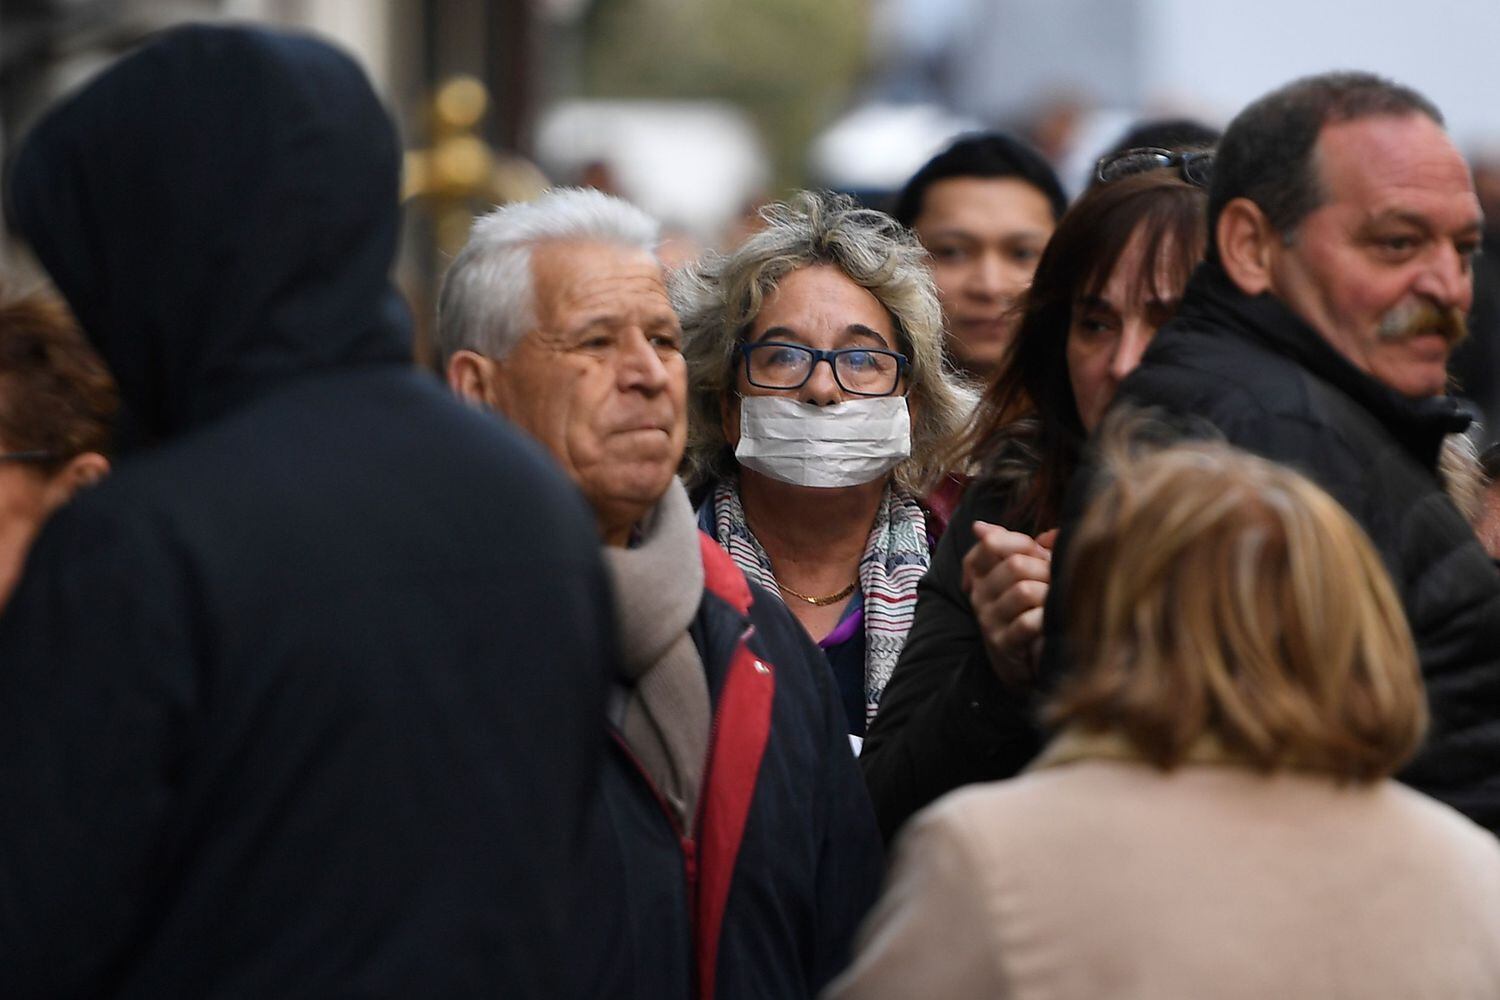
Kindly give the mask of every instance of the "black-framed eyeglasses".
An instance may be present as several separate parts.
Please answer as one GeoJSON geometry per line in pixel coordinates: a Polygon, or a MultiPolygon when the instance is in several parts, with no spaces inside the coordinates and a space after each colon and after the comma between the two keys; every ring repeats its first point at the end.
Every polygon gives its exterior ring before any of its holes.
{"type": "Polygon", "coordinates": [[[26,450],[6,453],[0,453],[0,463],[6,462],[43,464],[57,460],[59,456],[53,452],[45,450],[26,450]]]}
{"type": "Polygon", "coordinates": [[[823,350],[783,342],[761,342],[740,345],[739,352],[743,356],[747,381],[753,386],[770,389],[796,389],[808,382],[818,362],[828,361],[840,388],[853,395],[877,397],[892,395],[910,366],[909,360],[899,352],[872,348],[850,348],[823,350]]]}
{"type": "Polygon", "coordinates": [[[1096,163],[1095,178],[1103,184],[1136,174],[1176,166],[1186,182],[1205,189],[1210,185],[1214,155],[1213,150],[1171,150],[1153,147],[1141,147],[1110,154],[1103,157],[1096,163]]]}

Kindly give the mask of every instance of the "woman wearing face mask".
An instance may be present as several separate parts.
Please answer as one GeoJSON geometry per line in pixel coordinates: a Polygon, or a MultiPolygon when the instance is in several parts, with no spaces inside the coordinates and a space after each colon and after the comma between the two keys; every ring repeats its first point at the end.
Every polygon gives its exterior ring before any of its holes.
{"type": "Polygon", "coordinates": [[[916,584],[928,567],[931,546],[926,516],[917,499],[941,473],[940,454],[948,447],[972,399],[943,367],[941,313],[921,247],[886,215],[859,208],[847,197],[804,193],[762,211],[765,227],[729,254],[715,257],[680,275],[673,290],[683,327],[691,397],[685,479],[701,502],[700,526],[726,548],[750,578],[779,594],[826,654],[840,688],[852,735],[862,735],[900,653],[915,605],[916,584]]]}
{"type": "Polygon", "coordinates": [[[922,585],[914,627],[871,730],[861,761],[883,831],[888,840],[909,815],[948,790],[968,783],[1012,776],[1036,754],[1042,740],[1035,719],[1033,671],[1050,573],[1051,543],[1063,496],[1087,436],[1097,426],[1121,379],[1134,368],[1158,326],[1170,316],[1205,243],[1208,153],[1129,152],[1101,161],[1099,182],[1069,208],[1047,246],[1026,299],[1019,331],[996,381],[987,390],[973,425],[958,445],[958,462],[978,473],[934,555],[932,571],[922,585]]]}

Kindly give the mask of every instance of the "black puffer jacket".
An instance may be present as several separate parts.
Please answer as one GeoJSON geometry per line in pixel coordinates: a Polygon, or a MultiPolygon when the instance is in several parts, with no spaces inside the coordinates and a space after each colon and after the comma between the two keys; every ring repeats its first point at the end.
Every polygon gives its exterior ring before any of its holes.
{"type": "Polygon", "coordinates": [[[411,365],[407,320],[387,276],[397,236],[397,143],[391,125],[354,61],[315,41],[244,29],[179,29],[122,62],[42,123],[19,155],[11,191],[14,216],[117,377],[138,428],[157,443],[124,458],[111,478],[61,511],[41,533],[0,629],[0,997],[555,997],[561,993],[583,824],[604,757],[599,722],[613,653],[610,601],[591,517],[550,461],[500,422],[467,410],[411,365]]]}
{"type": "MultiPolygon", "coordinates": [[[[1212,424],[1230,443],[1297,468],[1332,494],[1369,534],[1391,573],[1416,637],[1433,720],[1426,745],[1401,777],[1412,786],[1447,803],[1493,831],[1500,831],[1500,574],[1440,486],[1435,469],[1444,435],[1465,429],[1469,419],[1450,396],[1410,401],[1355,368],[1284,306],[1270,296],[1245,297],[1215,264],[1199,265],[1177,314],[1156,336],[1136,371],[1122,385],[1114,405],[1149,407],[1212,424]]],[[[1046,612],[1047,670],[1053,677],[1067,656],[1056,636],[1065,611],[1058,607],[1061,588],[1055,585],[1046,612]]],[[[1069,525],[1074,524],[1085,488],[1075,482],[1055,565],[1064,565],[1069,525]]]]}
{"type": "Polygon", "coordinates": [[[860,762],[884,839],[890,844],[907,819],[945,793],[967,784],[1013,777],[1042,747],[1033,689],[1002,684],[991,665],[973,607],[962,585],[963,560],[976,542],[973,523],[982,520],[1034,535],[1036,525],[1012,519],[1018,487],[980,478],[969,485],[933,555],[931,566],[919,584],[915,619],[863,746],[860,762]]]}

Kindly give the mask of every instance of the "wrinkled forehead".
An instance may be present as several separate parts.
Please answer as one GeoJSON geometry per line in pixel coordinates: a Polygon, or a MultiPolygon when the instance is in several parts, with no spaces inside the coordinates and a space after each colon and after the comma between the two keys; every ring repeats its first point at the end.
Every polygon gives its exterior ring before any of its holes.
{"type": "Polygon", "coordinates": [[[676,322],[668,294],[665,269],[656,256],[644,248],[603,242],[568,240],[543,242],[535,247],[531,256],[538,319],[544,322],[587,316],[601,321],[676,322]]]}
{"type": "Polygon", "coordinates": [[[759,310],[740,333],[740,340],[748,339],[771,327],[785,327],[804,333],[820,330],[841,331],[856,327],[871,329],[888,345],[901,350],[910,349],[909,339],[900,318],[875,290],[863,285],[836,263],[819,262],[795,268],[779,278],[765,294],[759,310]]]}
{"type": "Polygon", "coordinates": [[[1400,116],[1374,116],[1324,125],[1314,149],[1314,165],[1325,204],[1335,204],[1371,217],[1387,213],[1408,213],[1431,217],[1433,223],[1443,228],[1467,226],[1481,217],[1469,167],[1442,127],[1422,114],[1400,116]]]}

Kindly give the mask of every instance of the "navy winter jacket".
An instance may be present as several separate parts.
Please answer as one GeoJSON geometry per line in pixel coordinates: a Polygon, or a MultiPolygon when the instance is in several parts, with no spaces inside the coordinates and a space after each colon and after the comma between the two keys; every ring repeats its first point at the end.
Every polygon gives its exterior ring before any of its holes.
{"type": "Polygon", "coordinates": [[[195,27],[175,30],[116,65],[42,122],[19,154],[10,191],[14,217],[117,378],[139,447],[43,528],[0,627],[0,997],[557,997],[572,942],[569,910],[589,804],[604,757],[598,728],[614,651],[610,601],[591,516],[549,459],[502,423],[469,410],[412,365],[408,320],[387,274],[396,247],[399,149],[391,123],[354,61],[318,41],[254,29],[195,27]]]}
{"type": "Polygon", "coordinates": [[[714,712],[708,761],[695,828],[683,830],[617,733],[606,769],[587,892],[595,899],[590,923],[580,930],[575,996],[598,997],[794,1000],[812,996],[848,963],[854,931],[880,890],[884,860],[872,810],[845,732],[845,722],[826,660],[783,604],[748,581],[718,544],[699,533],[707,586],[690,632],[707,671],[714,712]]]}

